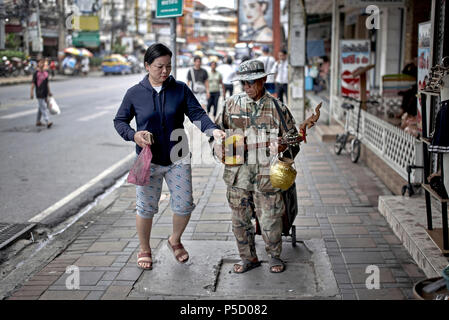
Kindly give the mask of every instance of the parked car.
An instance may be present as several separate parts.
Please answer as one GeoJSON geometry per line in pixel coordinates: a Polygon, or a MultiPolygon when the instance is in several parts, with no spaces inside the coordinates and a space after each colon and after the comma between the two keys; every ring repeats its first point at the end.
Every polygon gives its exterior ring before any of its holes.
{"type": "Polygon", "coordinates": [[[103,59],[102,66],[102,70],[104,74],[104,75],[113,74],[131,74],[131,63],[127,61],[127,59],[121,55],[119,54],[112,54],[114,55],[107,56],[103,59]]]}

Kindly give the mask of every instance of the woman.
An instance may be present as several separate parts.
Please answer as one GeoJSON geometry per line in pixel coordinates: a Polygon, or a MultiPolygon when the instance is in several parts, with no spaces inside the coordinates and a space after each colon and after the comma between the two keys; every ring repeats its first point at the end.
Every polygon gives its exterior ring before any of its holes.
{"type": "Polygon", "coordinates": [[[222,75],[216,69],[217,65],[216,61],[212,61],[210,65],[211,69],[208,76],[209,86],[209,97],[207,106],[207,110],[208,114],[211,110],[212,105],[213,107],[213,116],[215,120],[217,114],[219,97],[220,97],[220,89],[225,94],[225,90],[222,79],[222,75]]]}
{"type": "Polygon", "coordinates": [[[38,110],[36,122],[36,126],[41,126],[46,125],[48,129],[54,124],[50,121],[48,108],[47,110],[48,97],[52,95],[50,91],[49,82],[49,76],[47,71],[45,71],[45,63],[44,59],[40,59],[38,62],[36,71],[33,75],[31,87],[30,98],[33,99],[34,97],[34,89],[36,93],[36,97],[38,101],[38,110]],[[41,121],[41,117],[45,121],[45,125],[41,121]]]}
{"type": "Polygon", "coordinates": [[[186,227],[195,206],[193,202],[190,157],[186,134],[183,128],[184,115],[188,116],[191,121],[200,121],[200,130],[219,140],[226,135],[209,118],[185,83],[176,80],[170,75],[172,51],[163,44],[157,43],[149,47],[145,53],[144,62],[148,75],[139,83],[128,90],[116,115],[114,122],[115,130],[127,141],[134,141],[136,145],[136,153],[139,154],[144,147],[150,146],[153,154],[150,177],[150,186],[136,186],[137,208],[136,226],[140,244],[137,263],[141,269],[152,269],[152,258],[150,244],[150,239],[153,215],[158,212],[158,205],[161,194],[162,182],[164,177],[171,193],[171,208],[174,213],[173,218],[173,232],[168,239],[168,245],[179,263],[185,263],[189,257],[181,242],[181,237],[186,227]],[[181,130],[182,134],[178,141],[171,141],[172,130],[181,130]],[[177,152],[171,152],[174,146],[181,142],[181,155],[177,152]],[[137,126],[137,132],[128,124],[135,118],[137,126]]]}
{"type": "Polygon", "coordinates": [[[273,34],[272,29],[268,26],[264,16],[267,13],[269,4],[268,0],[243,0],[243,11],[246,19],[248,23],[247,28],[241,38],[241,40],[250,40],[258,42],[273,42],[273,34]]]}

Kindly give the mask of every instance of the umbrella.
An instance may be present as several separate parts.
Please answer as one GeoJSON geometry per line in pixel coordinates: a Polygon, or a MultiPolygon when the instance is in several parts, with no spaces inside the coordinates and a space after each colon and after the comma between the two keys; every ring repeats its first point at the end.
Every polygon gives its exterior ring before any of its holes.
{"type": "Polygon", "coordinates": [[[64,50],[65,53],[67,53],[78,56],[83,56],[92,57],[93,55],[90,51],[84,48],[79,48],[69,47],[64,50]]]}

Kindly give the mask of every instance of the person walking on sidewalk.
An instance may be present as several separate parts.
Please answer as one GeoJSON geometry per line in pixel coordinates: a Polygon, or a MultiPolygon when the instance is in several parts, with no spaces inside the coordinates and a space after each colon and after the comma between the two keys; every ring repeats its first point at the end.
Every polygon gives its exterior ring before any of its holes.
{"type": "Polygon", "coordinates": [[[49,84],[49,76],[48,72],[44,70],[45,64],[45,60],[41,58],[38,62],[37,69],[33,75],[31,86],[30,99],[34,99],[34,90],[38,101],[38,111],[37,115],[36,126],[41,126],[46,125],[48,129],[54,124],[50,121],[48,107],[48,97],[52,95],[49,84]],[[44,125],[41,121],[42,117],[45,123],[44,125]]]}
{"type": "Polygon", "coordinates": [[[222,80],[222,76],[216,69],[217,65],[215,61],[212,61],[210,65],[211,69],[208,75],[209,83],[209,89],[210,95],[208,100],[207,109],[208,114],[211,110],[212,105],[213,107],[213,116],[215,120],[217,114],[219,97],[220,97],[220,89],[225,94],[225,89],[222,80]]]}
{"type": "Polygon", "coordinates": [[[288,70],[287,51],[283,48],[279,53],[279,59],[273,67],[272,73],[273,71],[275,74],[275,86],[276,94],[278,98],[281,102],[284,102],[284,93],[286,96],[286,103],[288,100],[288,70]]]}
{"type": "Polygon", "coordinates": [[[209,89],[208,74],[206,70],[201,67],[201,56],[194,56],[194,67],[189,70],[187,77],[188,85],[192,90],[195,96],[203,108],[206,109],[207,101],[209,98],[209,89]]]}
{"type": "MultiPolygon", "coordinates": [[[[270,166],[270,158],[285,150],[285,146],[278,145],[277,137],[289,134],[297,135],[298,131],[295,127],[295,121],[287,106],[280,102],[266,91],[264,87],[268,73],[264,70],[263,62],[253,59],[240,64],[236,79],[241,81],[244,91],[226,100],[223,111],[216,120],[217,125],[231,135],[242,134],[250,141],[264,142],[260,137],[270,138],[271,143],[269,149],[248,151],[244,161],[239,165],[231,165],[226,162],[223,177],[227,187],[227,199],[232,212],[232,226],[242,263],[234,265],[234,272],[239,274],[261,265],[256,253],[254,228],[251,220],[254,209],[260,224],[266,251],[270,257],[269,268],[270,272],[277,273],[285,271],[285,264],[280,258],[282,247],[282,216],[285,211],[285,207],[280,189],[272,187],[269,176],[270,166]],[[287,132],[283,128],[280,113],[285,121],[287,132]],[[280,109],[278,113],[276,102],[280,109]]],[[[223,155],[222,145],[214,140],[212,147],[214,156],[222,161],[228,158],[223,155]]],[[[284,156],[293,159],[299,151],[299,147],[291,147],[288,152],[284,152],[284,156]]]]}
{"type": "Polygon", "coordinates": [[[134,141],[136,145],[136,154],[140,153],[144,147],[149,146],[153,155],[150,172],[150,184],[146,186],[136,186],[136,226],[140,244],[140,250],[137,261],[138,267],[145,269],[152,269],[152,259],[150,241],[153,217],[158,211],[158,204],[160,199],[163,180],[164,178],[170,190],[170,202],[173,213],[173,233],[169,236],[167,244],[179,263],[185,263],[189,258],[188,252],[184,248],[181,242],[181,237],[195,207],[192,194],[192,176],[187,137],[183,124],[185,115],[203,132],[220,140],[225,134],[213,123],[186,84],[176,80],[170,75],[172,66],[171,61],[172,51],[160,42],[148,47],[143,60],[148,74],[139,83],[128,89],[114,119],[114,126],[116,130],[125,141],[134,141]],[[137,131],[130,126],[130,121],[135,118],[137,126],[137,131]],[[172,133],[177,130],[178,141],[173,141],[172,133]]]}
{"type": "Polygon", "coordinates": [[[233,60],[231,56],[227,56],[225,59],[225,63],[224,63],[217,67],[218,72],[222,73],[223,79],[223,83],[225,90],[223,94],[223,100],[227,99],[226,98],[226,93],[229,92],[229,96],[232,96],[233,94],[234,87],[232,81],[235,75],[236,70],[234,66],[233,65],[233,60]]]}
{"type": "MultiPolygon", "coordinates": [[[[273,56],[270,55],[270,50],[268,46],[264,46],[262,50],[263,54],[263,55],[257,58],[259,60],[263,62],[265,70],[270,71],[272,70],[276,62],[273,56]]],[[[265,88],[270,94],[274,94],[275,93],[275,89],[274,76],[272,75],[267,75],[267,80],[265,84],[265,88]]]]}

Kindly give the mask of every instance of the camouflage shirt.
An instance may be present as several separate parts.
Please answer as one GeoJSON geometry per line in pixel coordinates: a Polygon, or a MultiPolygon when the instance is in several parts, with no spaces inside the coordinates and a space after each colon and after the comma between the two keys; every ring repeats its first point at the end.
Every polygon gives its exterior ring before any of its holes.
{"type": "MultiPolygon", "coordinates": [[[[250,144],[273,141],[279,136],[285,136],[286,133],[290,134],[298,134],[294,119],[288,107],[278,100],[277,101],[286,123],[288,129],[287,133],[284,129],[274,102],[275,98],[266,91],[264,95],[257,101],[252,100],[245,92],[234,95],[225,101],[223,112],[217,117],[216,124],[225,131],[227,136],[238,134],[244,135],[247,139],[247,143],[250,144]]],[[[270,164],[275,157],[270,155],[269,147],[263,147],[258,149],[249,150],[244,164],[237,166],[232,166],[226,165],[223,178],[227,185],[251,191],[270,192],[276,192],[281,190],[272,187],[269,176],[270,164]]],[[[299,146],[290,148],[291,154],[283,156],[289,156],[294,158],[299,151],[299,146]]]]}

